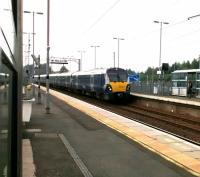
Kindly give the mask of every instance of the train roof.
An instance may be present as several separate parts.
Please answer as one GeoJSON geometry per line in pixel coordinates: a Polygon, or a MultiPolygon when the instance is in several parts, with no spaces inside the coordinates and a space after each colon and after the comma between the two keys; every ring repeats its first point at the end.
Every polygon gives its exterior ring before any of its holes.
{"type": "Polygon", "coordinates": [[[94,74],[92,75],[99,74],[103,74],[107,73],[108,70],[125,70],[121,68],[96,68],[98,69],[94,69],[86,71],[79,71],[72,74],[73,75],[89,75],[94,74]]]}
{"type": "Polygon", "coordinates": [[[102,68],[98,69],[96,69],[85,71],[81,71],[75,72],[71,75],[88,75],[95,74],[93,75],[98,74],[105,74],[107,70],[108,69],[102,68]]]}
{"type": "Polygon", "coordinates": [[[177,70],[171,73],[174,73],[172,74],[179,73],[199,73],[200,71],[200,69],[189,69],[187,70],[177,70]]]}
{"type": "MultiPolygon", "coordinates": [[[[73,75],[71,76],[84,75],[89,75],[94,74],[92,75],[100,74],[104,74],[109,70],[116,70],[120,69],[121,70],[125,70],[121,68],[96,68],[98,69],[94,69],[86,71],[69,72],[65,73],[59,73],[49,74],[49,76],[69,76],[73,75]]],[[[42,74],[41,77],[45,77],[46,75],[47,74],[42,74]]],[[[35,77],[38,77],[38,75],[35,75],[35,77]]]]}
{"type": "Polygon", "coordinates": [[[64,73],[58,73],[50,74],[50,76],[68,76],[72,74],[74,72],[66,72],[64,73]]]}
{"type": "MultiPolygon", "coordinates": [[[[57,73],[49,74],[49,76],[68,76],[72,74],[74,72],[68,72],[66,73],[57,73]]],[[[43,74],[39,76],[41,77],[45,77],[46,75],[47,74],[43,74]]],[[[35,75],[35,77],[38,77],[39,75],[35,75]]]]}

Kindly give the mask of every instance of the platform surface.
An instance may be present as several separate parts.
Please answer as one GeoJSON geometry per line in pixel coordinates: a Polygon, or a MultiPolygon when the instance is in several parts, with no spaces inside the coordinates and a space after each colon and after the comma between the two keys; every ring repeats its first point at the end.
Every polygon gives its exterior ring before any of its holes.
{"type": "Polygon", "coordinates": [[[167,96],[153,95],[143,94],[135,93],[131,92],[131,95],[134,96],[146,98],[157,100],[165,101],[168,102],[177,103],[189,105],[198,106],[200,107],[200,98],[192,98],[177,96],[167,96]]]}
{"type": "Polygon", "coordinates": [[[76,153],[78,157],[85,166],[87,177],[88,173],[93,176],[128,177],[133,176],[138,177],[181,177],[200,176],[200,147],[184,141],[180,139],[128,119],[84,102],[58,92],[52,90],[49,92],[57,98],[51,97],[51,114],[45,114],[44,106],[35,104],[33,107],[33,114],[29,123],[26,128],[30,130],[33,129],[42,131],[37,132],[27,133],[25,138],[30,139],[33,150],[33,157],[35,165],[35,175],[43,177],[48,173],[57,176],[64,176],[68,174],[80,176],[85,176],[77,163],[66,148],[63,138],[71,145],[76,153]],[[62,167],[57,166],[57,161],[60,161],[62,167]],[[49,158],[43,166],[44,158],[49,158]],[[73,165],[67,169],[68,163],[73,165]],[[41,147],[42,152],[39,151],[41,147]]]}

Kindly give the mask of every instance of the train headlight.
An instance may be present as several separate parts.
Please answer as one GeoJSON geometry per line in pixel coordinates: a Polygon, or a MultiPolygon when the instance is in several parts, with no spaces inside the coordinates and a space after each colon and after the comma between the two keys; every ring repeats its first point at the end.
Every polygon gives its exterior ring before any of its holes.
{"type": "Polygon", "coordinates": [[[130,85],[128,84],[126,88],[126,91],[129,92],[130,92],[130,85]]]}
{"type": "Polygon", "coordinates": [[[112,92],[112,88],[111,85],[107,85],[106,87],[106,91],[111,92],[112,92]]]}

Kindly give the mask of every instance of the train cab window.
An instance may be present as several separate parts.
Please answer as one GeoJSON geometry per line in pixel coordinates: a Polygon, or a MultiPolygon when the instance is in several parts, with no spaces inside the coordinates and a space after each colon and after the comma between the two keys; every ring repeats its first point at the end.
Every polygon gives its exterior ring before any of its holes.
{"type": "Polygon", "coordinates": [[[108,75],[110,82],[117,82],[118,80],[118,74],[116,73],[109,73],[108,75]]]}
{"type": "Polygon", "coordinates": [[[119,74],[119,81],[126,82],[128,78],[127,72],[123,71],[120,71],[119,74]]]}
{"type": "Polygon", "coordinates": [[[126,82],[128,78],[127,72],[125,70],[119,69],[111,69],[113,70],[108,70],[108,76],[110,80],[110,82],[126,82]]]}

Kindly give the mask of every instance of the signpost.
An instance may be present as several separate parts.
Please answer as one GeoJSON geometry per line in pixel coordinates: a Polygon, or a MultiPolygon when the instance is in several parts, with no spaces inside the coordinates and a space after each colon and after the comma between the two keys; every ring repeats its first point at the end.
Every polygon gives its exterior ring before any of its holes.
{"type": "Polygon", "coordinates": [[[80,66],[81,62],[80,64],[81,60],[81,59],[72,58],[68,57],[66,58],[62,57],[64,58],[56,57],[51,57],[50,62],[52,64],[64,64],[62,65],[67,64],[69,64],[67,63],[72,61],[78,63],[78,70],[79,72],[81,67],[80,66]]]}

